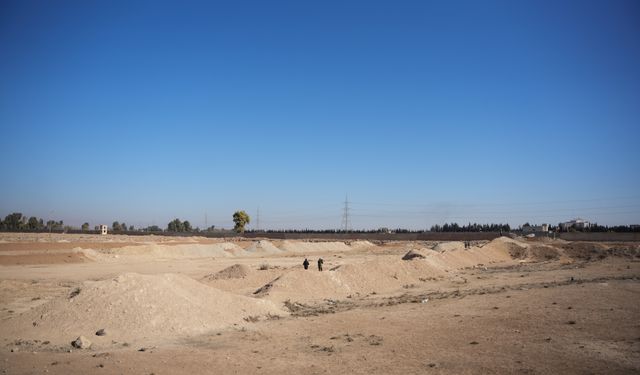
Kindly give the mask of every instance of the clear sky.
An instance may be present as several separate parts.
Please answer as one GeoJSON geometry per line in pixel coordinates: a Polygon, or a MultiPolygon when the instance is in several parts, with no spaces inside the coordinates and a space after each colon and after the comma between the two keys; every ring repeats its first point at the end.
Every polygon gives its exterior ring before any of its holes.
{"type": "Polygon", "coordinates": [[[640,223],[640,1],[563,1],[231,1],[4,1],[0,5],[0,216],[14,212],[64,220],[66,224],[125,222],[140,227],[154,224],[164,227],[175,216],[202,228],[206,224],[230,228],[232,212],[244,208],[254,219],[259,206],[261,228],[339,228],[347,193],[353,228],[401,227],[419,229],[447,221],[467,222],[556,223],[578,216],[607,225],[640,223]]]}

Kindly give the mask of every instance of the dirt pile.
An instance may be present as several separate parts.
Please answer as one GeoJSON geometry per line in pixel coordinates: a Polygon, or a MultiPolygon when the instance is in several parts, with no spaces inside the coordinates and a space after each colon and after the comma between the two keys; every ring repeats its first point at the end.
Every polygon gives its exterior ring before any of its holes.
{"type": "Polygon", "coordinates": [[[372,248],[377,247],[376,245],[371,242],[367,240],[359,240],[355,241],[352,241],[346,244],[349,246],[353,249],[357,249],[372,248]]]}
{"type": "MultiPolygon", "coordinates": [[[[212,257],[227,257],[244,255],[245,251],[237,245],[226,242],[221,243],[207,244],[149,244],[133,246],[126,246],[121,248],[97,250],[99,253],[112,255],[123,256],[151,257],[157,259],[193,258],[212,257]]],[[[90,256],[96,257],[93,253],[90,256]]]]}
{"type": "Polygon", "coordinates": [[[239,264],[235,264],[228,267],[218,272],[204,276],[203,279],[207,281],[217,280],[240,279],[246,277],[249,273],[250,270],[247,266],[239,264]]]}
{"type": "Polygon", "coordinates": [[[465,245],[464,242],[456,241],[450,241],[448,242],[441,242],[437,244],[433,247],[433,250],[440,252],[442,252],[465,249],[465,245]]]}
{"type": "Polygon", "coordinates": [[[489,249],[498,252],[510,255],[513,259],[524,259],[526,252],[527,244],[511,238],[503,236],[495,239],[483,246],[483,249],[489,249]]]}
{"type": "Polygon", "coordinates": [[[512,262],[512,258],[509,253],[509,250],[518,248],[515,243],[508,242],[513,240],[503,237],[494,240],[482,246],[473,246],[467,249],[464,248],[464,243],[460,242],[453,242],[452,244],[440,243],[434,247],[434,251],[427,253],[426,262],[439,269],[446,270],[458,269],[476,266],[512,262]]]}
{"type": "Polygon", "coordinates": [[[377,259],[354,264],[348,264],[326,271],[320,272],[312,268],[308,270],[298,269],[284,273],[257,290],[257,294],[268,299],[280,302],[289,299],[297,301],[306,301],[324,299],[344,298],[348,296],[365,295],[373,293],[380,294],[400,290],[413,284],[439,277],[444,276],[444,271],[437,269],[422,259],[416,259],[412,261],[405,261],[398,259],[394,256],[384,256],[383,259],[377,259]]]}
{"type": "Polygon", "coordinates": [[[80,335],[91,337],[95,347],[109,347],[117,343],[154,342],[158,340],[170,340],[247,324],[246,319],[252,320],[268,314],[283,315],[283,311],[269,301],[241,296],[221,291],[198,282],[188,277],[174,274],[144,275],[132,273],[101,281],[85,282],[68,296],[52,300],[16,317],[0,323],[1,331],[14,337],[45,340],[64,346],[80,335]],[[108,330],[109,336],[101,337],[93,335],[99,328],[108,330]]]}
{"type": "Polygon", "coordinates": [[[250,246],[245,249],[248,252],[256,254],[277,254],[283,251],[277,247],[269,241],[266,240],[254,241],[250,246]]]}
{"type": "Polygon", "coordinates": [[[347,251],[351,250],[351,247],[343,242],[336,242],[332,241],[324,242],[303,242],[284,240],[279,247],[283,250],[286,251],[298,253],[305,253],[305,254],[317,252],[330,252],[347,251]]]}
{"type": "Polygon", "coordinates": [[[417,258],[411,261],[404,261],[394,256],[382,256],[376,259],[357,264],[348,264],[336,270],[338,277],[342,283],[350,288],[352,293],[366,294],[375,293],[386,293],[399,290],[403,288],[409,288],[414,284],[418,284],[425,281],[445,276],[445,270],[434,266],[424,259],[417,258]]]}

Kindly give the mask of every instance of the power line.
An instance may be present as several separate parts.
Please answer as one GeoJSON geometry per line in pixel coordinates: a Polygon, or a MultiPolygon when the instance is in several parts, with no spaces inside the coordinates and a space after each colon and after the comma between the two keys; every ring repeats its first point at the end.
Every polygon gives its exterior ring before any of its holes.
{"type": "Polygon", "coordinates": [[[539,201],[515,202],[496,202],[474,203],[462,203],[440,202],[419,202],[413,203],[385,202],[375,201],[377,202],[368,201],[370,202],[363,201],[349,202],[353,205],[360,206],[381,206],[404,207],[418,207],[439,206],[443,205],[449,207],[455,208],[470,207],[503,206],[512,206],[512,207],[537,205],[588,202],[602,202],[632,200],[640,200],[640,195],[632,195],[630,196],[616,196],[599,198],[583,199],[544,200],[539,201]]]}

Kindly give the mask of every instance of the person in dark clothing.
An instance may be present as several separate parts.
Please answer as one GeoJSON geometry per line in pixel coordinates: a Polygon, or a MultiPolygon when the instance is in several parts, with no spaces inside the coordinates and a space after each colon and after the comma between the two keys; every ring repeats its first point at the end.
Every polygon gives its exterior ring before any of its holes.
{"type": "Polygon", "coordinates": [[[308,269],[309,264],[310,264],[308,260],[307,261],[306,257],[303,263],[304,268],[305,270],[308,269]]]}
{"type": "Polygon", "coordinates": [[[322,267],[323,263],[324,262],[322,258],[319,258],[318,261],[318,270],[321,271],[322,271],[322,267]]]}

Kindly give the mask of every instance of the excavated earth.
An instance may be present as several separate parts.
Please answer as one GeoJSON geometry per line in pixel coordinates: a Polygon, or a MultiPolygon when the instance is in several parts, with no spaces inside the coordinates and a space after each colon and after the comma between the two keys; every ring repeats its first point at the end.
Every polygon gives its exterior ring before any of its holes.
{"type": "Polygon", "coordinates": [[[461,242],[274,241],[266,240],[221,240],[195,237],[41,234],[0,234],[0,371],[10,374],[130,374],[300,374],[348,373],[367,374],[640,374],[640,242],[575,242],[501,237],[492,241],[473,241],[469,249],[461,242]],[[301,266],[305,257],[312,263],[307,271],[301,266]],[[325,260],[322,273],[317,267],[318,258],[325,260]]]}

